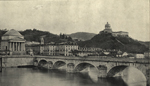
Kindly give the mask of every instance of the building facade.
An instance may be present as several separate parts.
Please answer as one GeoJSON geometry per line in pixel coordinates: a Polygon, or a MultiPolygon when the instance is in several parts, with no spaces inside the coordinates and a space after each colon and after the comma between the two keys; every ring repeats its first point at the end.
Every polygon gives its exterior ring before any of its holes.
{"type": "Polygon", "coordinates": [[[7,32],[2,36],[1,41],[1,50],[4,51],[8,51],[10,55],[22,55],[26,53],[25,46],[25,41],[26,41],[22,35],[17,31],[13,29],[11,29],[11,30],[7,32]]]}
{"type": "Polygon", "coordinates": [[[58,55],[67,56],[71,56],[72,55],[71,50],[78,50],[78,45],[74,44],[60,44],[54,45],[50,44],[48,45],[44,45],[44,50],[43,54],[46,55],[58,55]]]}
{"type": "Polygon", "coordinates": [[[45,55],[49,55],[53,56],[58,55],[57,52],[57,46],[55,45],[44,45],[44,49],[43,54],[45,55]]]}
{"type": "Polygon", "coordinates": [[[146,51],[148,52],[144,52],[145,59],[146,58],[150,58],[150,51],[146,51]]]}
{"type": "Polygon", "coordinates": [[[112,32],[112,36],[116,37],[119,36],[125,36],[123,37],[128,36],[128,32],[120,31],[118,32],[112,32]]]}

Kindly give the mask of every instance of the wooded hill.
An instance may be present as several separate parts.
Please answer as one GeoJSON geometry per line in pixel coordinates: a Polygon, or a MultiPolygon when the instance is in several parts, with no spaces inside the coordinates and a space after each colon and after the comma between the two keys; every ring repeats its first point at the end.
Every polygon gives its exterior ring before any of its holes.
{"type": "Polygon", "coordinates": [[[127,36],[126,37],[120,36],[115,37],[113,36],[109,33],[100,33],[102,34],[98,34],[94,36],[91,40],[84,41],[82,42],[78,42],[78,45],[81,47],[98,47],[104,49],[115,49],[125,51],[131,53],[143,53],[149,49],[144,45],[127,36]]]}

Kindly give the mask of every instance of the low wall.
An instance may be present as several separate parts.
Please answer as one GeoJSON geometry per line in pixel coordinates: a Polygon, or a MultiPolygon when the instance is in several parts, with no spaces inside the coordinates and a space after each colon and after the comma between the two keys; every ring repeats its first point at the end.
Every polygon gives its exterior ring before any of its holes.
{"type": "Polygon", "coordinates": [[[28,58],[21,58],[15,57],[17,58],[13,57],[11,58],[2,58],[2,67],[15,67],[20,66],[33,65],[33,58],[29,57],[31,58],[26,57],[28,58]]]}

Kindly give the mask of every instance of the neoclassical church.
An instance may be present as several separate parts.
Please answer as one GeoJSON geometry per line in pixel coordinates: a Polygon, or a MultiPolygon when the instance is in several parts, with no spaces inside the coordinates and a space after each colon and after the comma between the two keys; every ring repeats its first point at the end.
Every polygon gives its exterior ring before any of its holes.
{"type": "Polygon", "coordinates": [[[25,41],[27,41],[23,38],[25,37],[23,36],[17,31],[13,29],[10,30],[4,34],[1,38],[1,50],[4,51],[9,51],[9,54],[12,55],[22,55],[26,53],[25,48],[25,41]]]}
{"type": "Polygon", "coordinates": [[[111,33],[113,37],[114,35],[115,37],[118,36],[128,36],[128,32],[121,31],[115,32],[113,32],[111,27],[109,23],[107,21],[107,24],[105,24],[105,28],[102,32],[101,30],[100,33],[111,33]]]}

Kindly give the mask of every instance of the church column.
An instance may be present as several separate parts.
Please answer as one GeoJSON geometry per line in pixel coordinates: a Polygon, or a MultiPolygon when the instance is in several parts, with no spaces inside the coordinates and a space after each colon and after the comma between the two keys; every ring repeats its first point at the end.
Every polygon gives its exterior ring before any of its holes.
{"type": "Polygon", "coordinates": [[[15,47],[16,49],[16,46],[15,41],[14,43],[14,51],[16,51],[15,47]]]}
{"type": "Polygon", "coordinates": [[[16,48],[16,52],[17,50],[17,42],[15,42],[16,47],[15,45],[16,48]]]}
{"type": "Polygon", "coordinates": [[[22,46],[20,41],[20,51],[22,51],[21,46],[22,46]]]}
{"type": "Polygon", "coordinates": [[[9,49],[11,52],[11,42],[9,43],[10,47],[9,45],[9,49]]]}
{"type": "Polygon", "coordinates": [[[20,51],[20,42],[18,42],[18,51],[20,51]]]}
{"type": "Polygon", "coordinates": [[[19,42],[19,51],[21,51],[21,42],[19,42]]]}
{"type": "Polygon", "coordinates": [[[16,51],[18,51],[18,42],[16,42],[16,51]]]}
{"type": "Polygon", "coordinates": [[[20,51],[19,48],[19,43],[21,42],[17,42],[18,46],[17,47],[18,51],[20,51]]]}
{"type": "Polygon", "coordinates": [[[13,50],[14,52],[14,42],[12,42],[13,46],[12,52],[13,50]]]}

